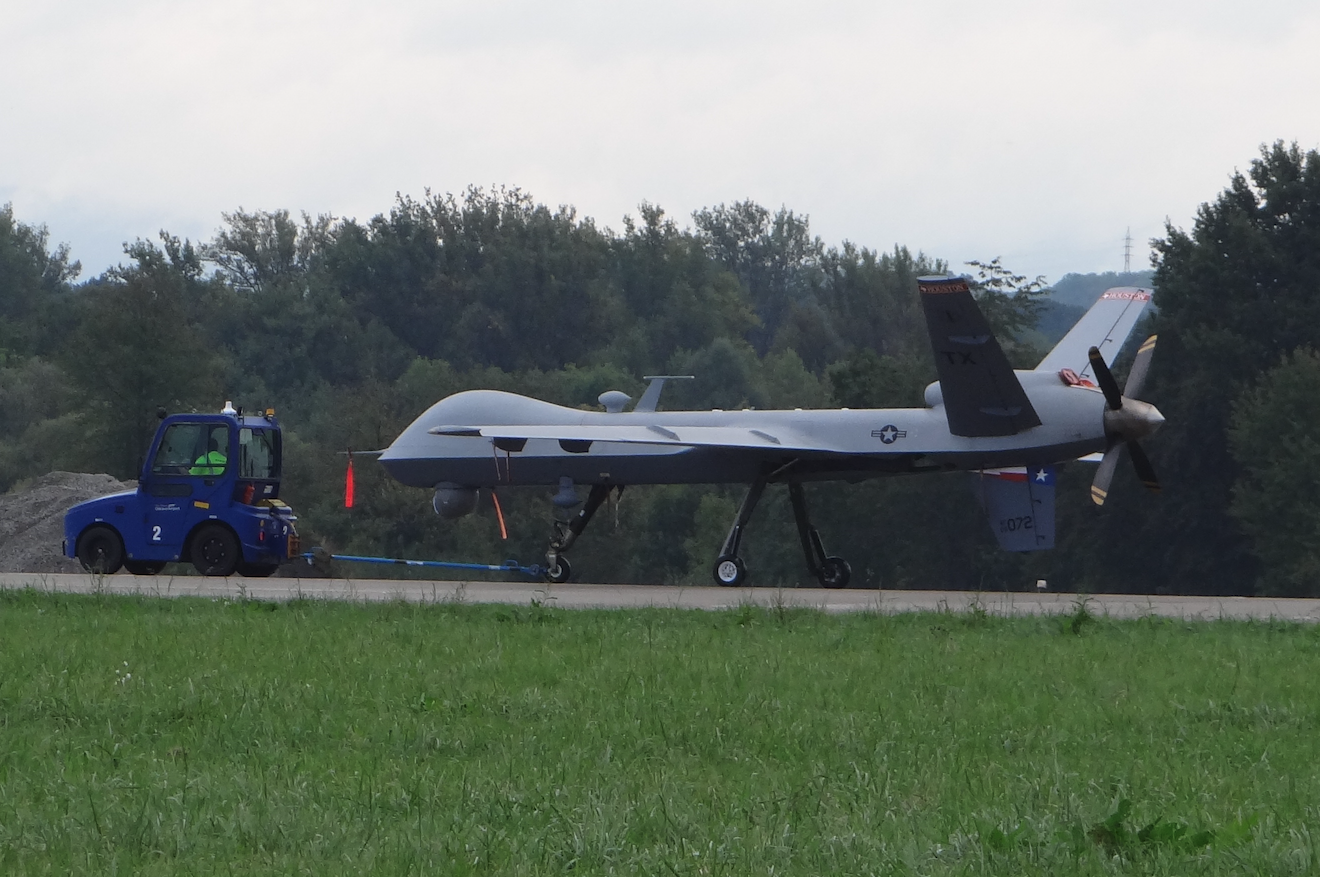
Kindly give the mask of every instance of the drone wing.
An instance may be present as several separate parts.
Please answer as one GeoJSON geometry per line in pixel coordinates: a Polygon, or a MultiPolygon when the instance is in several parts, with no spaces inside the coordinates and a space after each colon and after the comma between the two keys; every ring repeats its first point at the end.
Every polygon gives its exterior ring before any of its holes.
{"type": "Polygon", "coordinates": [[[568,449],[586,451],[591,443],[599,442],[780,451],[829,453],[835,449],[790,430],[778,429],[771,431],[757,428],[677,425],[670,427],[654,424],[644,425],[537,424],[533,425],[447,426],[432,427],[428,431],[431,435],[481,437],[496,441],[497,446],[512,445],[532,439],[558,440],[568,449]]]}
{"type": "Polygon", "coordinates": [[[1106,291],[1046,356],[1036,368],[1037,371],[1057,371],[1069,368],[1081,378],[1094,381],[1095,377],[1089,355],[1090,348],[1097,348],[1106,362],[1113,362],[1152,297],[1152,290],[1132,287],[1117,287],[1106,291]]]}

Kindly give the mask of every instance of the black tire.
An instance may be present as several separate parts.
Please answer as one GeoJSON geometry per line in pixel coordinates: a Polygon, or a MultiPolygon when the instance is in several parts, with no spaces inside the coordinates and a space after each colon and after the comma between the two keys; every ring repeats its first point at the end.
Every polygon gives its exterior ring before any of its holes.
{"type": "Polygon", "coordinates": [[[158,575],[164,568],[167,562],[161,561],[147,561],[125,560],[123,565],[126,571],[134,575],[145,576],[158,575]]]}
{"type": "Polygon", "coordinates": [[[712,570],[715,581],[718,585],[732,587],[739,586],[745,582],[747,575],[746,567],[742,559],[736,556],[719,556],[712,570]]]}
{"type": "Polygon", "coordinates": [[[278,564],[251,564],[244,562],[240,562],[236,568],[237,572],[242,576],[251,578],[260,577],[269,577],[278,570],[278,564]]]}
{"type": "Polygon", "coordinates": [[[210,576],[230,576],[235,572],[242,559],[240,546],[232,531],[220,524],[206,524],[197,530],[191,542],[190,559],[200,574],[210,576]]]}
{"type": "Polygon", "coordinates": [[[572,573],[571,566],[567,558],[561,557],[556,558],[554,567],[547,567],[544,574],[545,579],[551,583],[560,584],[568,581],[572,573]]]}
{"type": "Polygon", "coordinates": [[[847,586],[851,577],[851,567],[842,557],[832,556],[824,559],[820,575],[821,585],[826,588],[843,588],[847,586]]]}
{"type": "Polygon", "coordinates": [[[96,524],[85,529],[77,541],[76,554],[84,569],[95,574],[113,575],[122,567],[125,553],[121,537],[112,527],[102,524],[96,524]]]}

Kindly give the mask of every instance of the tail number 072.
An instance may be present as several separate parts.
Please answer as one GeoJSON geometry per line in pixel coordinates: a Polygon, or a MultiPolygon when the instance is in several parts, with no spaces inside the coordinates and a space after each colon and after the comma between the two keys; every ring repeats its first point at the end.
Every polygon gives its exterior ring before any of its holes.
{"type": "Polygon", "coordinates": [[[1034,528],[1033,516],[1028,515],[1003,519],[999,521],[1000,532],[1016,532],[1020,530],[1028,530],[1034,528]]]}

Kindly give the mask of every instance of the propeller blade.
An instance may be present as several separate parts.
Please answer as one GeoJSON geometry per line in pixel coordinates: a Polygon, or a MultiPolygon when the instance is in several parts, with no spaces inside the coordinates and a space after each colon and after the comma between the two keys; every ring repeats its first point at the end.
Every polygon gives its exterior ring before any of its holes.
{"type": "Polygon", "coordinates": [[[1097,347],[1092,346],[1088,351],[1088,355],[1098,386],[1102,390],[1108,406],[1112,410],[1119,410],[1122,406],[1122,395],[1114,378],[1097,347]]]}
{"type": "Polygon", "coordinates": [[[1114,475],[1121,445],[1116,444],[1106,451],[1097,469],[1091,488],[1091,497],[1096,506],[1102,506],[1106,500],[1109,488],[1114,475]]]}
{"type": "MultiPolygon", "coordinates": [[[[1148,490],[1159,492],[1161,488],[1153,466],[1142,448],[1135,440],[1136,436],[1153,431],[1163,419],[1153,407],[1141,402],[1136,402],[1122,415],[1105,414],[1106,427],[1115,443],[1105,452],[1092,483],[1091,499],[1098,506],[1104,505],[1115,472],[1121,447],[1126,445],[1137,475],[1148,490]]],[[[1096,382],[1104,394],[1108,409],[1116,412],[1123,408],[1123,397],[1136,400],[1144,385],[1158,336],[1152,335],[1140,347],[1122,394],[1099,349],[1091,346],[1088,355],[1096,382]]]]}
{"type": "Polygon", "coordinates": [[[1124,388],[1123,395],[1131,399],[1139,398],[1147,376],[1158,336],[1153,334],[1140,346],[1124,388]]]}
{"type": "Polygon", "coordinates": [[[1147,489],[1153,492],[1160,492],[1161,488],[1153,467],[1141,446],[1135,441],[1130,441],[1126,443],[1135,469],[1139,478],[1147,489]]]}

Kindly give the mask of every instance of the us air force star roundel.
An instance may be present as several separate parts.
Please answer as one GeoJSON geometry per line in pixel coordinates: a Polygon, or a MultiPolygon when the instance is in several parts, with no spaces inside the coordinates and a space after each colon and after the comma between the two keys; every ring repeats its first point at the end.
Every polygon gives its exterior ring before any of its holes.
{"type": "Polygon", "coordinates": [[[907,434],[906,430],[899,430],[894,424],[889,424],[878,430],[873,430],[871,433],[872,437],[878,437],[885,444],[891,444],[900,438],[904,438],[907,434]]]}

